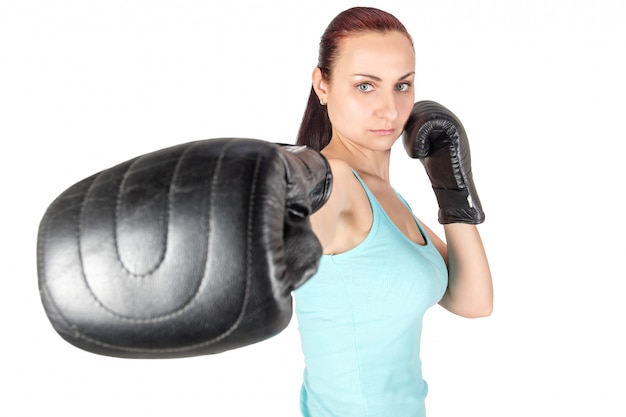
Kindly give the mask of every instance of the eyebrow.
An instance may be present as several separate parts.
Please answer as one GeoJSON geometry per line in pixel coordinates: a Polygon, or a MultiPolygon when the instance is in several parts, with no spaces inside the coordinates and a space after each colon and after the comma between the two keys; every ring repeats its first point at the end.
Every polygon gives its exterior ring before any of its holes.
{"type": "MultiPolygon", "coordinates": [[[[383,80],[379,77],[372,75],[368,74],[356,73],[357,74],[353,74],[353,76],[360,76],[369,78],[379,82],[383,80]]],[[[398,80],[402,80],[410,76],[415,74],[414,70],[400,77],[398,80]]]]}

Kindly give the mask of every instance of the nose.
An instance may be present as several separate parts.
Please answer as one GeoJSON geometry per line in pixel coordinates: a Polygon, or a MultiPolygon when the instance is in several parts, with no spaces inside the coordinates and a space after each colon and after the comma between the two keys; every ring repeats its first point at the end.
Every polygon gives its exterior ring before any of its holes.
{"type": "Polygon", "coordinates": [[[399,116],[397,99],[394,93],[385,93],[380,95],[379,100],[377,107],[376,115],[381,118],[385,119],[389,121],[393,121],[399,116]]]}

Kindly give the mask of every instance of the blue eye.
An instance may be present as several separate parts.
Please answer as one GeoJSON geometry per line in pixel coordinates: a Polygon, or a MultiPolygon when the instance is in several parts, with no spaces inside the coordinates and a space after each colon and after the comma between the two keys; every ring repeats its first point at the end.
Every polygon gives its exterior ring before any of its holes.
{"type": "Polygon", "coordinates": [[[409,90],[411,86],[411,84],[407,82],[403,83],[400,83],[396,86],[398,91],[404,92],[409,90]]]}
{"type": "Polygon", "coordinates": [[[367,83],[362,83],[357,85],[357,89],[362,92],[370,92],[373,87],[371,84],[367,83]]]}

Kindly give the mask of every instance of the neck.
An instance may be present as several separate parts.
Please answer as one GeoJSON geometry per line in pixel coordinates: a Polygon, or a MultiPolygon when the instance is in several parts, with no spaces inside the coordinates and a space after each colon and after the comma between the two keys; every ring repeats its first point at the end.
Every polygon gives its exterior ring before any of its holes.
{"type": "Polygon", "coordinates": [[[391,153],[390,149],[382,150],[376,150],[360,147],[353,144],[338,140],[333,138],[327,147],[322,150],[322,154],[326,157],[332,159],[339,159],[348,163],[361,177],[371,176],[389,183],[389,171],[390,157],[391,153]]]}

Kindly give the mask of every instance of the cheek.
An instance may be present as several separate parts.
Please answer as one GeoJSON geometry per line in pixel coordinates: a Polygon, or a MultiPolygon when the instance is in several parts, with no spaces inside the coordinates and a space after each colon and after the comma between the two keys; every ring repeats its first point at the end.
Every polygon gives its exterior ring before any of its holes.
{"type": "Polygon", "coordinates": [[[412,95],[405,95],[400,101],[399,99],[398,108],[399,116],[402,118],[408,119],[409,116],[413,108],[414,102],[414,96],[412,95]]]}
{"type": "Polygon", "coordinates": [[[407,106],[412,109],[413,105],[415,101],[415,94],[414,90],[412,90],[402,95],[402,100],[403,105],[407,106]]]}
{"type": "Polygon", "coordinates": [[[341,97],[342,98],[335,102],[335,108],[338,114],[339,114],[350,119],[357,119],[366,115],[371,111],[370,106],[371,108],[370,100],[367,100],[362,93],[358,94],[354,94],[350,91],[346,91],[341,97]]]}

